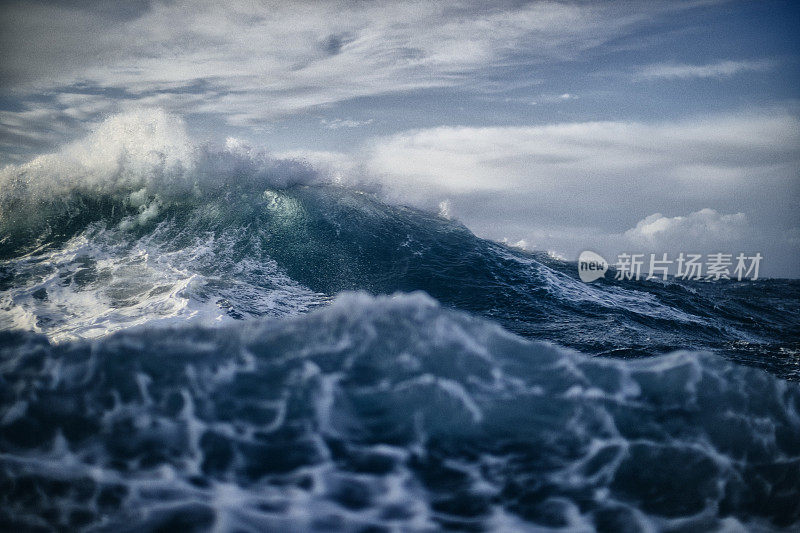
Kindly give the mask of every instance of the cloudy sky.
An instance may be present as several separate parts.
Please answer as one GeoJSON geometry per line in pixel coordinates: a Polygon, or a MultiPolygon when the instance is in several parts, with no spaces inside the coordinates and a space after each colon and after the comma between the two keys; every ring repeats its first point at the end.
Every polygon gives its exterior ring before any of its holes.
{"type": "Polygon", "coordinates": [[[329,175],[380,184],[386,199],[439,211],[463,222],[479,235],[557,253],[573,260],[582,249],[598,250],[612,260],[618,252],[763,252],[763,274],[800,277],[800,10],[794,2],[726,2],[709,0],[657,2],[365,2],[217,2],[133,1],[124,3],[75,0],[5,2],[0,8],[0,166],[21,164],[86,135],[111,115],[137,109],[161,109],[183,118],[196,141],[223,144],[229,138],[271,150],[279,156],[302,158],[329,175]]]}

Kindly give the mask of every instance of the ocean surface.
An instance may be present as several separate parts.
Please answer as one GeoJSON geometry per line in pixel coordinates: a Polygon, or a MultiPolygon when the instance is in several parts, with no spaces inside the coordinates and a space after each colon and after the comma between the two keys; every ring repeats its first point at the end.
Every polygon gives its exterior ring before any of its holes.
{"type": "Polygon", "coordinates": [[[85,143],[0,171],[0,531],[437,531],[767,531],[800,529],[800,282],[795,280],[719,281],[579,281],[575,264],[478,238],[463,225],[438,215],[387,203],[361,188],[326,181],[301,162],[275,160],[253,151],[193,147],[155,116],[136,129],[110,122],[85,143]]]}

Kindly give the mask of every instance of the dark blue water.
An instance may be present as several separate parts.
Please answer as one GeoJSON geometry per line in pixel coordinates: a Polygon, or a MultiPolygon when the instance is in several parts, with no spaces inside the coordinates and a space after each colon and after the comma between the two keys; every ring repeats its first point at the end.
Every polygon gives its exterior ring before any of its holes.
{"type": "MultiPolygon", "coordinates": [[[[99,194],[78,189],[63,197],[25,195],[23,184],[0,199],[0,512],[0,530],[306,531],[459,530],[767,530],[798,527],[800,512],[800,282],[783,280],[701,282],[604,280],[584,285],[574,265],[476,238],[462,225],[425,212],[383,204],[372,196],[343,188],[285,183],[281,186],[236,166],[228,178],[163,190],[118,189],[99,194]]],[[[275,167],[269,172],[302,176],[303,168],[275,167]]]]}

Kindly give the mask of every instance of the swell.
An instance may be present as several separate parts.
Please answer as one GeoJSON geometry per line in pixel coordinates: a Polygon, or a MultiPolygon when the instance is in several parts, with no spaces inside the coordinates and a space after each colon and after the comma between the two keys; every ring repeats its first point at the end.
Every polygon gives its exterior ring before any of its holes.
{"type": "MultiPolygon", "coordinates": [[[[365,290],[377,295],[422,290],[449,306],[492,318],[513,331],[529,337],[552,340],[588,353],[622,356],[651,355],[681,349],[712,349],[796,379],[799,346],[796,336],[800,284],[790,281],[768,280],[753,283],[605,282],[588,286],[577,279],[573,265],[480,239],[460,224],[417,210],[384,204],[371,195],[336,186],[300,185],[277,189],[237,186],[219,186],[210,193],[140,199],[140,209],[96,198],[93,205],[104,208],[87,210],[87,200],[75,205],[70,224],[60,224],[62,238],[45,235],[36,241],[39,250],[1,263],[0,275],[7,317],[14,311],[45,333],[50,329],[40,320],[48,306],[62,296],[108,293],[111,282],[141,284],[135,298],[96,298],[95,307],[131,310],[161,286],[173,296],[167,307],[182,307],[160,315],[238,318],[281,315],[305,310],[344,290],[365,290]],[[119,265],[143,260],[152,280],[131,277],[119,265]],[[226,291],[220,288],[236,279],[248,285],[226,291]],[[263,304],[279,300],[277,291],[283,291],[285,303],[263,304]],[[60,290],[66,284],[73,292],[60,290]]],[[[160,316],[153,306],[142,306],[140,315],[160,316]]]]}
{"type": "Polygon", "coordinates": [[[287,316],[319,306],[342,290],[363,290],[377,295],[422,290],[448,306],[485,316],[524,336],[555,341],[587,353],[625,357],[664,353],[678,349],[709,349],[797,380],[800,375],[800,283],[781,279],[742,283],[624,282],[581,283],[573,265],[477,238],[461,224],[421,211],[383,203],[359,187],[328,184],[328,178],[299,161],[279,160],[231,141],[221,148],[191,144],[179,120],[155,111],[112,117],[85,140],[23,165],[0,170],[0,328],[22,328],[41,332],[56,340],[99,336],[126,327],[155,321],[197,319],[205,323],[269,316],[287,316]]]}

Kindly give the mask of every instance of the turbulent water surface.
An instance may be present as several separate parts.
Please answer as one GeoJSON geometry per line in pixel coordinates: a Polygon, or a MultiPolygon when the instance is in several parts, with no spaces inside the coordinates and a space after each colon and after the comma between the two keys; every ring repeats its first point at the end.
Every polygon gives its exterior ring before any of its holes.
{"type": "Polygon", "coordinates": [[[746,282],[578,281],[575,265],[479,239],[457,222],[416,210],[386,204],[356,188],[326,183],[306,166],[235,148],[217,151],[193,147],[158,114],[135,124],[111,120],[86,142],[0,172],[0,527],[5,530],[392,530],[755,530],[790,529],[800,524],[800,283],[783,279],[746,282]]]}

